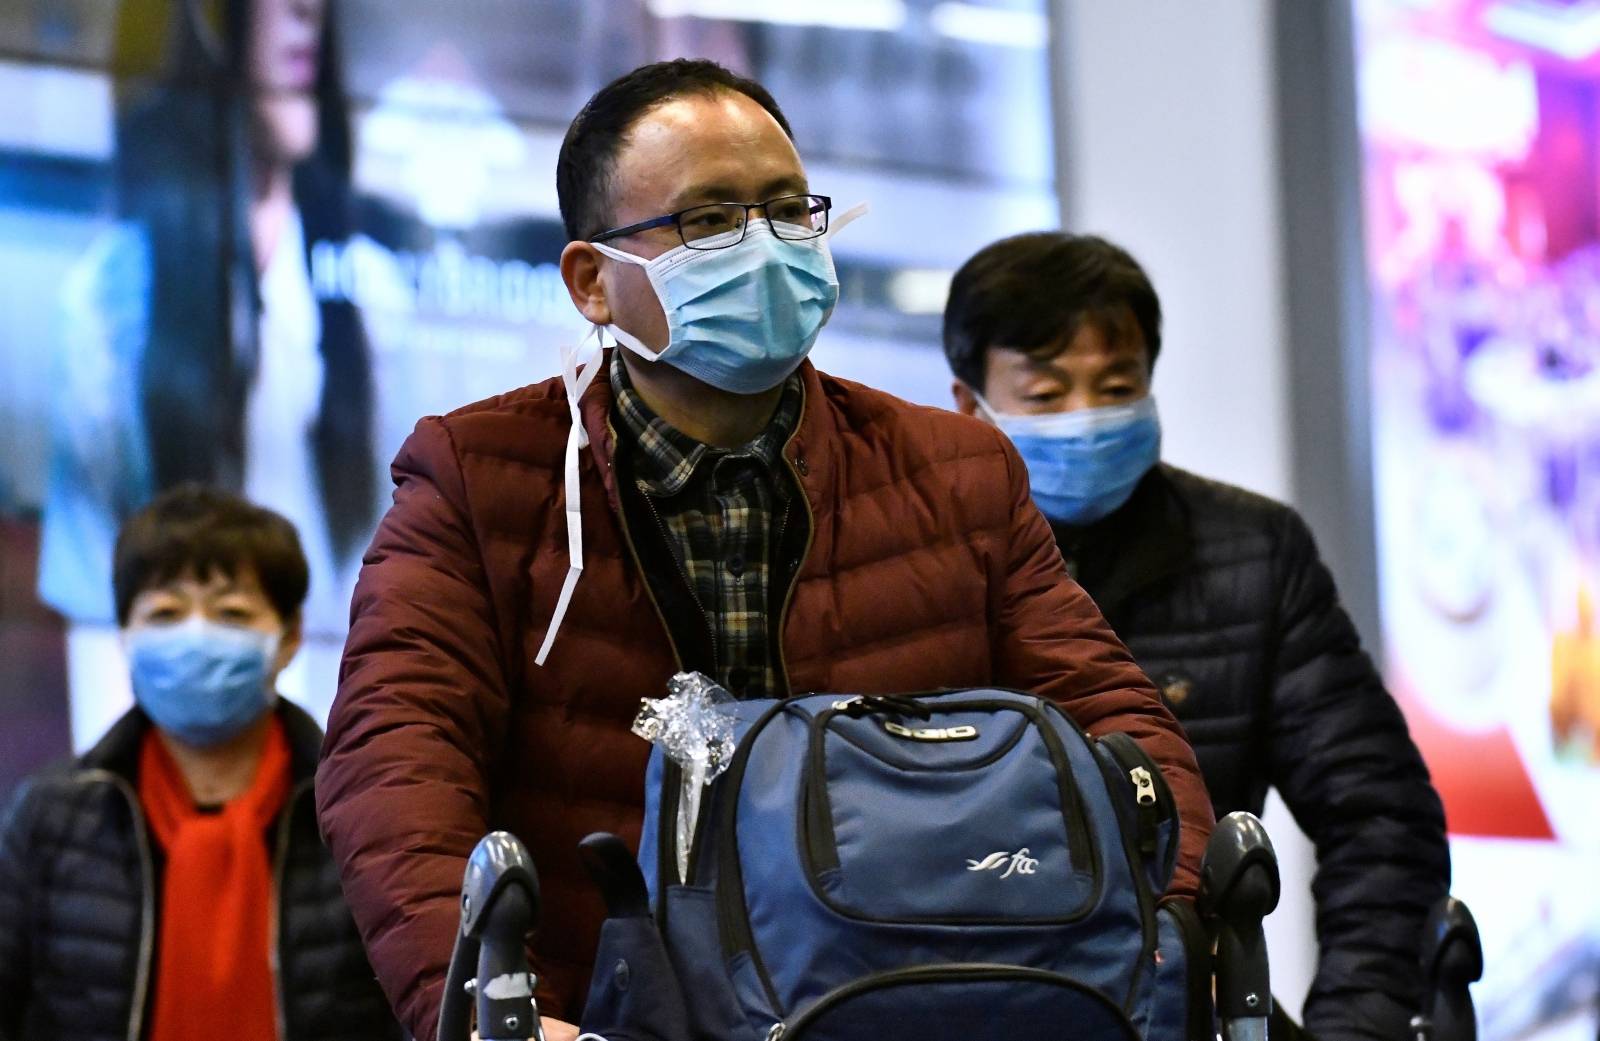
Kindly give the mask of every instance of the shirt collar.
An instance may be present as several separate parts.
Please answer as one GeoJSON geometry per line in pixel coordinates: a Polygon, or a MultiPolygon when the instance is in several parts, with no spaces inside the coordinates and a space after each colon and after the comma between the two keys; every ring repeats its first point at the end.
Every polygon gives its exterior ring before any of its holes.
{"type": "Polygon", "coordinates": [[[684,489],[706,457],[714,459],[751,455],[771,470],[776,472],[783,448],[798,424],[803,402],[803,385],[797,372],[787,379],[777,408],[765,429],[748,443],[734,450],[716,449],[681,432],[651,410],[631,384],[619,351],[613,352],[608,373],[616,409],[625,431],[632,436],[639,450],[633,474],[640,489],[656,497],[671,496],[684,489]]]}

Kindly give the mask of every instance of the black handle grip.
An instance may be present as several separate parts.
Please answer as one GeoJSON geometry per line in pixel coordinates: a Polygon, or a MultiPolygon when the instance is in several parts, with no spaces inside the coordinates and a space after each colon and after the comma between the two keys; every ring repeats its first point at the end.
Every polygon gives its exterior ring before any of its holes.
{"type": "Polygon", "coordinates": [[[1420,1033],[1426,1033],[1435,1041],[1477,1041],[1477,1024],[1469,985],[1482,977],[1483,955],[1480,935],[1474,919],[1464,902],[1448,896],[1435,906],[1425,924],[1421,949],[1421,962],[1427,989],[1424,998],[1424,1013],[1416,1023],[1420,1033]]]}
{"type": "Polygon", "coordinates": [[[509,832],[497,831],[483,837],[470,855],[462,886],[460,926],[447,973],[437,1030],[437,1041],[468,1041],[471,1032],[469,992],[475,998],[479,1036],[487,1041],[543,1039],[533,992],[534,979],[527,962],[526,942],[538,919],[539,891],[536,871],[524,845],[509,832]]]}
{"type": "Polygon", "coordinates": [[[1217,933],[1216,996],[1218,1015],[1224,1020],[1264,1020],[1271,1012],[1270,977],[1263,920],[1276,907],[1281,890],[1276,856],[1266,830],[1255,816],[1238,810],[1220,820],[1208,844],[1202,869],[1201,908],[1213,921],[1217,933]]]}

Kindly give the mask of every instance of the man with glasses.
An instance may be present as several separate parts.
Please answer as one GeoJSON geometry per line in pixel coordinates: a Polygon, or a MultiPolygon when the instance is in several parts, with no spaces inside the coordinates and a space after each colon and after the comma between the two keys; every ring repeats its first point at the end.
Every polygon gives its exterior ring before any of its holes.
{"type": "MultiPolygon", "coordinates": [[[[415,1037],[433,1037],[466,855],[486,830],[503,826],[527,842],[542,874],[544,916],[535,949],[542,1009],[568,1020],[580,1013],[603,909],[579,868],[578,840],[601,829],[638,841],[648,745],[628,733],[642,697],[659,697],[677,670],[701,670],[743,699],[806,691],[895,692],[946,686],[1008,685],[1057,699],[1090,733],[1128,732],[1157,759],[1176,794],[1184,830],[1176,890],[1191,893],[1212,817],[1190,748],[1157,694],[1064,568],[1044,518],[1030,504],[1022,462],[990,426],[823,375],[803,361],[839,295],[827,239],[848,221],[810,186],[781,112],[765,88],[709,62],[674,61],[640,68],[599,91],[570,126],[557,163],[558,196],[570,239],[560,263],[572,300],[602,341],[622,347],[571,352],[560,377],[421,422],[395,461],[396,499],[368,552],[318,784],[321,819],[379,977],[415,1037]]],[[[549,1038],[572,1039],[570,1026],[548,1023],[549,1038]]]]}

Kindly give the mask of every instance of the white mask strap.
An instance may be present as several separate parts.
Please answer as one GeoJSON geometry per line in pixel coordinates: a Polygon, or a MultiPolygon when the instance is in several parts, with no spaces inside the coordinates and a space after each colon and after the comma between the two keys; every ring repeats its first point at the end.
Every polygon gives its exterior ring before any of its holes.
{"type": "Polygon", "coordinates": [[[605,256],[622,262],[634,264],[640,266],[647,266],[650,262],[644,258],[639,257],[601,242],[591,242],[590,245],[605,256]]]}
{"type": "Polygon", "coordinates": [[[607,325],[602,328],[612,336],[616,343],[627,348],[646,361],[655,362],[666,350],[656,351],[648,347],[640,340],[632,334],[615,325],[607,325]]]}
{"type": "MultiPolygon", "coordinates": [[[[662,353],[649,348],[635,336],[615,325],[595,326],[595,328],[611,334],[616,343],[627,348],[647,361],[655,362],[662,353]]],[[[651,262],[602,243],[589,243],[604,255],[622,262],[634,264],[650,270],[651,262]]],[[[665,300],[656,284],[656,280],[653,276],[650,281],[665,309],[665,300]]]]}
{"type": "Polygon", "coordinates": [[[824,238],[829,240],[845,227],[868,212],[870,208],[868,202],[861,202],[849,208],[830,220],[830,226],[824,234],[824,238]]]}
{"type": "Polygon", "coordinates": [[[583,547],[579,466],[579,449],[590,444],[581,413],[581,399],[602,366],[603,344],[596,325],[576,347],[562,346],[562,378],[566,388],[571,424],[566,446],[564,471],[569,564],[545,638],[535,660],[537,665],[543,666],[567,611],[576,584],[583,569],[583,547]],[[596,342],[587,352],[585,348],[591,337],[596,342]]]}
{"type": "Polygon", "coordinates": [[[993,425],[998,426],[1001,422],[999,413],[990,405],[982,394],[969,384],[962,383],[973,397],[979,408],[993,425]]]}

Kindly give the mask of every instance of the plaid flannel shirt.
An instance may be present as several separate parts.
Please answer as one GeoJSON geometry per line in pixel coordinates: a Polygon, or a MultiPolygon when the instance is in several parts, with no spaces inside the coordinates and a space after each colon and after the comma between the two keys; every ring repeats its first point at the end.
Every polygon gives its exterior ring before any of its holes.
{"type": "Polygon", "coordinates": [[[618,352],[608,368],[620,429],[633,437],[638,449],[633,477],[661,528],[714,637],[716,680],[738,698],[761,698],[781,693],[775,642],[767,612],[772,557],[795,490],[781,451],[800,420],[804,395],[799,375],[789,377],[773,418],[762,433],[739,449],[720,449],[695,441],[652,412],[632,386],[618,352]]]}

